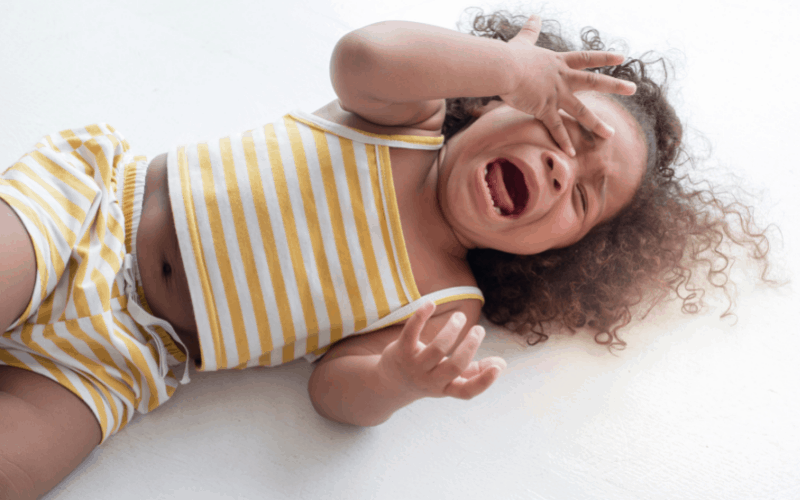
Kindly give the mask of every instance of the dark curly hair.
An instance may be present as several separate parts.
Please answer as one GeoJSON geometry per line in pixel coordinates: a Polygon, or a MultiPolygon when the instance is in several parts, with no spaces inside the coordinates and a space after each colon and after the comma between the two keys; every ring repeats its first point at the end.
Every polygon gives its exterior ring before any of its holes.
{"type": "MultiPolygon", "coordinates": [[[[589,70],[634,82],[638,88],[634,96],[609,96],[630,112],[640,125],[646,138],[648,153],[646,173],[631,203],[611,220],[596,227],[579,242],[567,248],[550,250],[534,255],[515,255],[491,249],[470,249],[466,258],[486,300],[483,311],[488,319],[526,336],[530,346],[547,339],[545,327],[551,324],[560,325],[571,331],[586,327],[594,333],[595,342],[620,350],[627,344],[618,336],[618,330],[631,322],[633,308],[643,302],[652,306],[672,294],[683,300],[683,312],[696,313],[703,304],[704,289],[692,283],[693,271],[706,269],[705,278],[712,286],[723,289],[730,303],[723,316],[730,313],[733,304],[728,277],[732,256],[726,252],[726,244],[733,243],[748,250],[751,258],[762,262],[761,278],[766,280],[769,243],[764,231],[754,223],[752,209],[735,200],[725,203],[722,195],[709,186],[696,183],[681,169],[694,166],[695,161],[682,143],[683,128],[666,96],[666,84],[654,81],[653,69],[660,70],[666,83],[667,65],[663,58],[646,61],[642,59],[627,59],[622,65],[589,70]]],[[[473,20],[471,34],[508,41],[517,34],[528,17],[501,12],[485,15],[479,11],[473,20]]],[[[500,97],[448,99],[443,133],[447,139],[474,122],[474,110],[500,97]]],[[[536,45],[558,52],[577,50],[561,35],[558,23],[545,20],[536,45]]],[[[607,50],[597,30],[585,27],[581,32],[582,50],[607,50]]]]}

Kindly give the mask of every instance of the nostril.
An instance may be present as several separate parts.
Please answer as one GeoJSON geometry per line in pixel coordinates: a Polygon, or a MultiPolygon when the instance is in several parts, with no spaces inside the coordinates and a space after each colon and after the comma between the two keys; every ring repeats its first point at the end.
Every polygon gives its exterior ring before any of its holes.
{"type": "Polygon", "coordinates": [[[552,158],[548,158],[547,160],[547,164],[550,170],[551,170],[555,167],[554,166],[552,158]]]}
{"type": "Polygon", "coordinates": [[[560,183],[556,180],[554,180],[554,187],[556,191],[559,191],[560,189],[560,183]]]}

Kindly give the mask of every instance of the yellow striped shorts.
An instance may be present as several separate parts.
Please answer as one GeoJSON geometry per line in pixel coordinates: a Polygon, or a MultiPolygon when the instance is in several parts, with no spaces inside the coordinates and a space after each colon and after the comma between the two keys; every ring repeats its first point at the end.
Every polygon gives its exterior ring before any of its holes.
{"type": "Polygon", "coordinates": [[[170,398],[179,383],[169,367],[185,360],[162,328],[153,328],[132,319],[131,310],[142,311],[143,295],[135,262],[136,231],[142,209],[147,158],[133,155],[125,139],[109,125],[99,124],[53,134],[42,139],[36,147],[3,172],[0,179],[0,197],[15,210],[30,235],[35,251],[37,275],[33,296],[25,311],[6,332],[0,334],[0,363],[33,371],[54,380],[81,398],[92,410],[101,426],[104,440],[127,424],[136,410],[142,413],[151,411],[170,398]]]}

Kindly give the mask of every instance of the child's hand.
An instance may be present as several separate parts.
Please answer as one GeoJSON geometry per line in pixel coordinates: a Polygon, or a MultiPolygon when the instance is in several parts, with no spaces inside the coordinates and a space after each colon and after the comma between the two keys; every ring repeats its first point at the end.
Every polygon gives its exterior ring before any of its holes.
{"type": "Polygon", "coordinates": [[[581,70],[588,68],[617,65],[625,61],[622,54],[600,51],[555,52],[535,46],[541,27],[541,18],[532,15],[516,37],[508,42],[522,68],[522,76],[516,89],[511,93],[500,96],[505,103],[521,111],[531,114],[543,122],[561,148],[571,156],[576,155],[558,110],[562,109],[595,134],[608,139],[615,132],[581,103],[573,93],[586,90],[627,95],[635,93],[635,84],[608,76],[581,70]]]}
{"type": "Polygon", "coordinates": [[[485,330],[476,324],[459,344],[455,344],[465,320],[463,313],[454,313],[428,346],[419,340],[420,333],[435,309],[435,303],[429,302],[421,307],[405,324],[399,337],[385,348],[378,363],[379,375],[391,385],[415,397],[450,397],[469,399],[482,393],[495,381],[506,364],[502,358],[494,357],[472,361],[485,335],[485,330]],[[444,356],[453,349],[449,357],[444,356]]]}

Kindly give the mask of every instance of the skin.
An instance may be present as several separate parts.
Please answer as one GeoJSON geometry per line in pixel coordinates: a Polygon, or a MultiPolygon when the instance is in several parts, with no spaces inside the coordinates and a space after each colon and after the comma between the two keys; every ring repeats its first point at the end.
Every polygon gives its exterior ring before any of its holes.
{"type": "Polygon", "coordinates": [[[464,248],[492,248],[515,254],[536,254],[550,249],[566,247],[578,241],[596,225],[611,218],[632,199],[645,171],[646,148],[636,121],[621,105],[596,93],[580,93],[580,97],[586,106],[617,131],[612,137],[604,138],[590,132],[571,116],[562,111],[562,120],[577,153],[574,157],[565,154],[553,140],[543,122],[500,101],[493,101],[479,111],[475,122],[448,141],[439,169],[438,192],[441,208],[457,239],[464,248]],[[529,188],[528,206],[520,217],[504,217],[494,213],[490,196],[483,186],[484,168],[496,158],[507,158],[522,170],[529,188]]]}
{"type": "MultiPolygon", "coordinates": [[[[616,102],[596,94],[580,95],[587,108],[616,130],[609,138],[588,131],[566,112],[559,114],[577,152],[574,157],[563,152],[553,141],[544,123],[501,102],[491,103],[478,112],[478,120],[451,139],[431,167],[417,167],[430,172],[420,191],[436,190],[436,206],[421,209],[430,214],[440,211],[443,224],[435,230],[449,235],[448,247],[456,247],[455,253],[464,259],[468,249],[480,246],[518,253],[533,253],[568,245],[582,238],[592,227],[612,217],[631,200],[647,165],[645,141],[633,117],[616,102]],[[529,196],[530,211],[518,218],[498,217],[476,194],[476,184],[482,180],[484,167],[496,158],[513,156],[517,164],[526,168],[539,193],[529,196]],[[583,191],[588,208],[584,213],[578,189],[583,191]]],[[[476,301],[457,301],[437,308],[432,302],[422,306],[406,323],[366,335],[348,338],[331,349],[313,372],[308,388],[315,408],[322,415],[341,422],[375,425],[387,420],[395,410],[423,397],[454,397],[468,400],[484,391],[497,379],[506,362],[497,356],[473,360],[486,332],[476,324],[481,310],[476,301]]],[[[393,169],[410,173],[414,166],[403,164],[403,156],[392,157],[393,169]]],[[[415,234],[404,222],[404,234],[415,234]]]]}
{"type": "MultiPolygon", "coordinates": [[[[575,158],[565,154],[553,140],[543,122],[498,101],[494,101],[478,111],[478,121],[449,140],[433,167],[439,169],[436,185],[440,208],[463,252],[474,247],[489,247],[517,254],[533,254],[549,249],[567,246],[579,240],[595,225],[611,218],[632,198],[644,172],[646,151],[638,126],[632,116],[617,103],[596,93],[582,93],[581,97],[586,106],[606,123],[618,132],[607,139],[590,132],[574,118],[562,111],[562,120],[577,152],[575,158]],[[497,217],[485,200],[476,196],[476,176],[481,177],[485,165],[497,157],[513,158],[531,183],[530,210],[515,219],[497,217]],[[583,190],[588,211],[584,212],[579,189],[583,190]],[[557,179],[561,188],[555,189],[553,181],[557,179]]],[[[145,296],[154,315],[170,322],[188,348],[191,358],[200,361],[200,351],[188,285],[180,253],[169,199],[165,155],[159,155],[151,161],[147,174],[141,221],[137,235],[137,253],[145,296]]]]}
{"type": "Polygon", "coordinates": [[[137,258],[146,300],[154,315],[169,322],[188,349],[190,358],[199,363],[200,357],[200,349],[188,284],[180,252],[169,196],[167,180],[166,153],[153,158],[148,167],[140,224],[137,233],[137,258]]]}
{"type": "MultiPolygon", "coordinates": [[[[44,376],[15,367],[0,365],[0,499],[38,498],[52,488],[84,460],[101,439],[101,429],[89,407],[69,390],[44,376]]],[[[34,290],[36,275],[34,247],[22,222],[4,201],[0,201],[0,289],[2,296],[0,303],[0,331],[5,331],[25,310],[34,290]]]]}
{"type": "Polygon", "coordinates": [[[0,308],[0,328],[4,331],[25,311],[34,290],[36,273],[34,247],[22,222],[11,207],[4,201],[0,200],[0,254],[2,261],[0,268],[0,290],[3,290],[3,299],[0,308]]]}
{"type": "MultiPolygon", "coordinates": [[[[421,269],[439,269],[456,258],[463,262],[468,247],[483,246],[529,253],[569,245],[629,202],[644,168],[644,143],[623,108],[578,93],[582,90],[630,95],[636,90],[634,85],[580,70],[623,62],[620,55],[599,52],[558,54],[536,47],[541,20],[533,16],[514,39],[505,43],[411,23],[380,23],[348,35],[336,46],[331,65],[332,82],[340,100],[325,115],[342,124],[360,123],[367,132],[389,127],[422,136],[440,132],[445,114],[445,97],[501,96],[504,104],[482,109],[477,122],[464,131],[460,142],[453,138],[434,163],[421,166],[403,162],[407,154],[392,152],[393,171],[425,179],[417,186],[424,221],[403,218],[403,235],[434,238],[451,251],[445,256],[436,253],[421,269]],[[538,185],[535,210],[515,220],[490,220],[475,200],[479,174],[489,161],[513,152],[527,161],[526,174],[538,185]],[[573,200],[578,200],[576,185],[586,197],[589,209],[584,215],[573,200]],[[547,192],[555,178],[560,178],[558,192],[547,192]],[[591,133],[577,135],[576,121],[591,133]]],[[[455,397],[468,400],[484,391],[496,380],[506,363],[497,357],[473,360],[485,333],[478,325],[480,302],[462,299],[438,308],[431,303],[420,308],[404,325],[397,325],[368,335],[351,337],[333,347],[316,368],[309,382],[309,392],[316,411],[330,419],[361,425],[378,425],[408,403],[423,397],[455,397]]],[[[470,271],[452,276],[449,286],[475,284],[470,271]]]]}
{"type": "MultiPolygon", "coordinates": [[[[391,152],[393,173],[415,179],[397,193],[404,224],[403,229],[412,249],[434,231],[441,246],[465,251],[478,245],[529,253],[570,244],[627,203],[641,175],[635,169],[638,150],[629,116],[606,100],[575,93],[586,90],[630,94],[636,89],[612,78],[594,76],[580,69],[622,62],[620,56],[604,52],[556,54],[534,46],[541,22],[532,17],[517,37],[507,44],[413,23],[379,23],[347,35],[338,43],[331,61],[331,78],[339,99],[328,118],[372,132],[438,136],[445,118],[444,98],[500,95],[505,103],[481,109],[478,121],[450,142],[442,155],[397,150],[391,152]],[[515,220],[492,220],[480,209],[474,193],[477,174],[492,158],[516,155],[538,187],[533,211],[515,220]],[[576,185],[586,194],[590,209],[584,215],[578,205],[576,185]],[[424,207],[409,207],[416,191],[430,194],[424,207]],[[432,218],[414,228],[415,214],[428,214],[432,218]],[[580,133],[577,122],[592,133],[580,133]]],[[[314,407],[323,417],[363,427],[380,424],[401,408],[422,397],[474,398],[493,384],[506,364],[500,357],[473,360],[486,332],[478,325],[480,302],[471,298],[442,305],[425,304],[406,322],[368,334],[349,338],[333,346],[315,368],[309,381],[309,396],[314,407]]],[[[42,376],[15,368],[0,367],[0,498],[36,498],[52,488],[82,461],[100,440],[100,427],[87,406],[64,387],[42,376]]],[[[171,213],[163,156],[152,161],[146,181],[142,219],[137,237],[138,259],[146,298],[154,314],[173,324],[195,360],[200,354],[189,295],[171,213]]],[[[0,204],[0,241],[15,241],[10,255],[0,246],[0,276],[14,276],[1,284],[0,316],[7,327],[23,310],[35,281],[35,257],[14,214],[0,204]]],[[[462,261],[438,287],[475,283],[462,261]]],[[[453,255],[432,252],[423,267],[446,269],[453,255]]]]}

